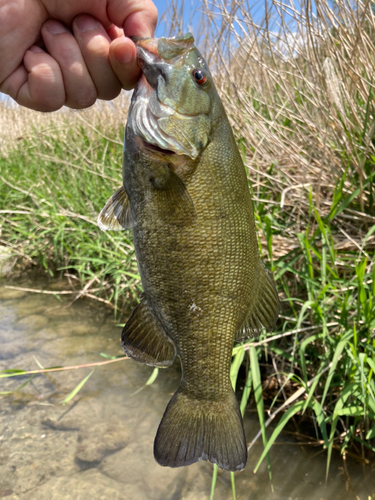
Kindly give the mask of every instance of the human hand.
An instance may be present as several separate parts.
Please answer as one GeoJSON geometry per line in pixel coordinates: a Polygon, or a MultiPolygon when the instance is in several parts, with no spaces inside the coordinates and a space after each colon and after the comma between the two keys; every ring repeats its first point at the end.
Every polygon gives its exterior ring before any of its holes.
{"type": "Polygon", "coordinates": [[[9,95],[22,106],[41,111],[53,111],[65,106],[77,109],[89,107],[98,99],[111,100],[120,93],[121,88],[130,89],[134,87],[140,75],[140,70],[137,63],[135,44],[127,37],[134,36],[146,37],[153,35],[157,20],[157,10],[151,0],[0,0],[0,91],[9,95]]]}

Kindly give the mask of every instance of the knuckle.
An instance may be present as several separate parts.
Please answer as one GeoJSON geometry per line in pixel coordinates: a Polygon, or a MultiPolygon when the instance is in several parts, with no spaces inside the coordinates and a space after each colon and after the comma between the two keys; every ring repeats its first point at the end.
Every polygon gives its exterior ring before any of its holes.
{"type": "Polygon", "coordinates": [[[121,90],[120,84],[118,87],[110,89],[106,89],[100,92],[98,92],[98,99],[109,101],[113,100],[114,99],[120,94],[121,90]]]}
{"type": "Polygon", "coordinates": [[[67,104],[69,107],[73,107],[76,109],[84,109],[92,106],[96,102],[97,98],[97,93],[95,89],[90,89],[75,96],[70,99],[69,98],[67,104]]]}
{"type": "Polygon", "coordinates": [[[43,102],[45,103],[40,102],[39,103],[35,103],[35,105],[34,109],[41,112],[51,112],[59,110],[63,105],[63,103],[59,104],[55,102],[43,102]]]}

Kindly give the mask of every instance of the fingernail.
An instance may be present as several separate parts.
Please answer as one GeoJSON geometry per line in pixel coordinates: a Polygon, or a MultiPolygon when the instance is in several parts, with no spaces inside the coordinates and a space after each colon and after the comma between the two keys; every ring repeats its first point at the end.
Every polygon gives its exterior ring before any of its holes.
{"type": "Polygon", "coordinates": [[[80,16],[76,21],[76,25],[79,30],[83,32],[98,29],[100,26],[99,22],[92,18],[93,17],[85,16],[80,16]]]}
{"type": "MultiPolygon", "coordinates": [[[[119,44],[114,50],[114,54],[117,60],[121,63],[126,64],[130,62],[131,62],[134,57],[134,52],[131,47],[130,48],[128,44],[119,44]]],[[[121,37],[124,38],[125,40],[125,37],[121,37]]]]}
{"type": "Polygon", "coordinates": [[[68,31],[65,27],[65,26],[58,22],[51,20],[47,22],[46,27],[47,31],[48,31],[52,34],[60,34],[68,31]]]}

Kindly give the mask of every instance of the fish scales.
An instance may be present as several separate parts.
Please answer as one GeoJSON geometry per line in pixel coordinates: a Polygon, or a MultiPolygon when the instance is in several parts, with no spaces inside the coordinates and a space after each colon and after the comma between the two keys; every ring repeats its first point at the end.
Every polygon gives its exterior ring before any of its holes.
{"type": "Polygon", "coordinates": [[[221,468],[233,471],[244,469],[248,457],[241,415],[230,381],[230,371],[233,343],[259,333],[263,327],[271,331],[279,311],[278,297],[272,280],[260,260],[251,198],[245,169],[229,123],[207,66],[194,44],[192,34],[171,39],[144,39],[137,42],[138,57],[143,75],[133,95],[125,136],[123,175],[124,186],[109,200],[99,216],[99,226],[103,229],[131,228],[144,294],[123,330],[122,343],[125,352],[136,360],[154,366],[169,367],[179,355],[182,369],[181,385],[167,407],[157,433],[154,446],[155,459],[162,465],[176,467],[190,464],[202,459],[218,464],[221,468]]]}

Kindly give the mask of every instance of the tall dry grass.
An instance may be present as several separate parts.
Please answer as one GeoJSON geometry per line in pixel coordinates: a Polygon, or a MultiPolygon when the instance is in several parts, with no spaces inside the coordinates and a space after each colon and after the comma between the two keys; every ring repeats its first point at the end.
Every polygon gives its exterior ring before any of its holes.
{"type": "Polygon", "coordinates": [[[114,131],[121,130],[126,122],[127,114],[130,98],[127,93],[121,93],[113,102],[99,101],[89,109],[77,111],[65,108],[53,113],[46,113],[38,112],[24,108],[6,99],[0,102],[0,155],[6,156],[8,152],[17,148],[20,141],[30,141],[36,143],[50,136],[63,141],[68,135],[68,131],[83,126],[87,128],[87,132],[93,139],[98,133],[104,136],[108,134],[112,135],[114,131]]]}
{"type": "Polygon", "coordinates": [[[371,2],[335,1],[333,5],[325,0],[291,2],[287,3],[274,0],[254,3],[246,0],[227,2],[209,2],[205,0],[203,7],[200,44],[210,65],[217,75],[216,82],[238,139],[243,146],[255,193],[259,197],[266,183],[269,196],[291,212],[298,227],[302,216],[308,209],[308,192],[312,188],[315,205],[323,216],[329,214],[335,185],[346,174],[343,190],[350,195],[358,185],[359,192],[354,201],[358,202],[358,210],[341,216],[341,222],[354,237],[361,238],[361,226],[375,223],[373,196],[375,110],[374,105],[375,45],[375,17],[371,2]]]}

